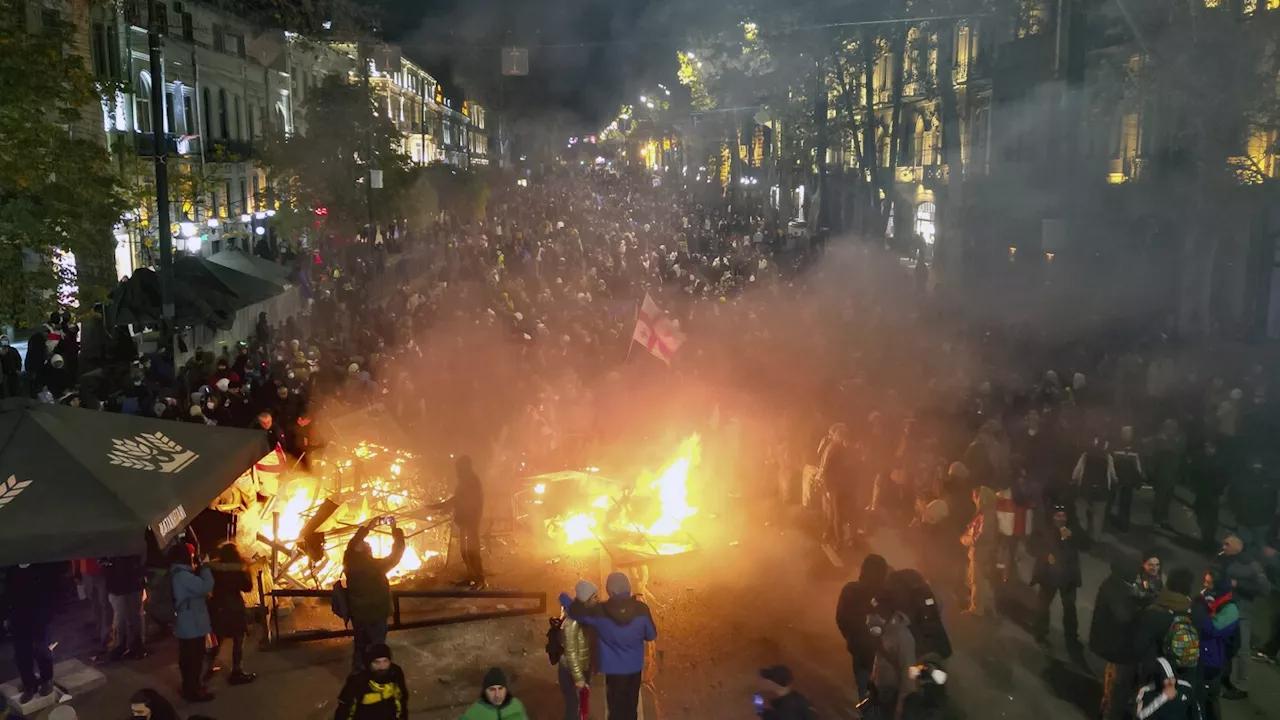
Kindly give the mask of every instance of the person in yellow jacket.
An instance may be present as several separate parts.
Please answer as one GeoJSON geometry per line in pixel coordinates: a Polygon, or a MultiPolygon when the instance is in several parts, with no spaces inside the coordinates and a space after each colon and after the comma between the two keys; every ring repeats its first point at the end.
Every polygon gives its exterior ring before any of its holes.
{"type": "MultiPolygon", "coordinates": [[[[589,634],[589,629],[570,617],[562,608],[561,627],[564,643],[564,652],[558,663],[558,679],[564,702],[564,720],[581,720],[580,704],[589,688],[590,680],[594,670],[592,645],[593,639],[589,634]]],[[[598,604],[598,587],[588,581],[580,580],[575,587],[575,601],[589,607],[598,604]]]]}

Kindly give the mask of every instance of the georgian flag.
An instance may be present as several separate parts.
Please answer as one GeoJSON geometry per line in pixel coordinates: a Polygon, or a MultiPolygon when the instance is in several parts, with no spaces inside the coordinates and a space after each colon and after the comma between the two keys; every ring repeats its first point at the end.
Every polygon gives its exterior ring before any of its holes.
{"type": "Polygon", "coordinates": [[[661,311],[647,292],[638,315],[635,329],[633,333],[633,342],[639,343],[651,354],[670,365],[671,358],[686,338],[675,326],[672,320],[661,311]]]}

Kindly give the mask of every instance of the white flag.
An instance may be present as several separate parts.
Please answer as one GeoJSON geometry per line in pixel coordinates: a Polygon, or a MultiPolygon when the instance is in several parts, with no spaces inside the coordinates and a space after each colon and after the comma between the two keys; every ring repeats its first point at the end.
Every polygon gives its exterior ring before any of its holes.
{"type": "Polygon", "coordinates": [[[650,295],[646,294],[637,321],[633,336],[633,342],[639,343],[650,353],[669,365],[673,355],[686,338],[677,330],[673,322],[658,307],[650,295]]]}

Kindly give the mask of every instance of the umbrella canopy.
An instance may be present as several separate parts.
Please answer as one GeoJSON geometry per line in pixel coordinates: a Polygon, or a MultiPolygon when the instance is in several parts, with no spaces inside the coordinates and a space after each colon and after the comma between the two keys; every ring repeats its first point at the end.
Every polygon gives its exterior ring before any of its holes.
{"type": "Polygon", "coordinates": [[[207,258],[209,262],[227,267],[272,283],[284,289],[292,285],[290,269],[283,266],[237,249],[233,247],[215,253],[207,258]]]}
{"type": "Polygon", "coordinates": [[[223,296],[230,307],[236,310],[272,297],[280,293],[282,289],[277,285],[227,266],[210,262],[203,258],[191,257],[180,257],[175,260],[174,267],[175,277],[183,278],[197,287],[223,296]]]}
{"type": "MultiPolygon", "coordinates": [[[[128,280],[118,284],[111,294],[111,317],[116,326],[132,323],[136,325],[159,325],[161,317],[160,284],[157,274],[148,268],[139,268],[128,280]]],[[[219,296],[213,293],[197,293],[194,285],[175,273],[175,281],[172,286],[175,309],[175,325],[181,327],[206,325],[216,328],[230,329],[235,311],[219,296]]]]}
{"type": "Polygon", "coordinates": [[[144,553],[144,528],[152,528],[162,546],[268,451],[268,441],[262,432],[107,413],[22,399],[0,402],[0,566],[144,553]]]}

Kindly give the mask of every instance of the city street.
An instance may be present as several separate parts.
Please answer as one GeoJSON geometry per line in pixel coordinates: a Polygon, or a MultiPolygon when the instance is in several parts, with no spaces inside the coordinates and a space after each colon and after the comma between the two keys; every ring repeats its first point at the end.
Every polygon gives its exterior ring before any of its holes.
{"type": "MultiPolygon", "coordinates": [[[[658,624],[656,702],[646,693],[646,718],[748,718],[756,668],[779,663],[790,665],[797,677],[796,686],[814,702],[823,718],[852,718],[851,665],[833,621],[836,596],[850,571],[837,569],[796,524],[795,519],[744,520],[719,543],[651,566],[648,599],[658,624]]],[[[1054,653],[1047,658],[1024,629],[1008,619],[992,625],[945,610],[956,653],[948,663],[950,692],[966,718],[1092,718],[1099,694],[1102,664],[1093,656],[1083,668],[1066,659],[1055,605],[1054,653]]],[[[554,671],[544,655],[546,618],[530,617],[393,633],[390,642],[398,662],[404,666],[412,694],[411,718],[456,719],[479,692],[479,679],[490,665],[500,665],[512,673],[514,692],[525,701],[534,718],[557,717],[560,709],[554,671]]],[[[349,664],[347,641],[326,641],[249,654],[245,665],[260,675],[255,685],[233,688],[216,679],[211,687],[218,697],[206,706],[182,708],[185,714],[198,713],[217,718],[328,718],[349,664]]],[[[109,720],[126,712],[128,696],[139,687],[154,687],[174,696],[177,682],[173,647],[160,647],[144,662],[108,667],[108,685],[75,704],[84,720],[109,720]]],[[[595,563],[528,561],[512,550],[501,550],[489,559],[496,564],[495,586],[543,590],[553,595],[595,563]]],[[[1261,718],[1279,699],[1275,667],[1258,665],[1249,700],[1223,703],[1227,719],[1261,718]]],[[[1094,594],[1106,571],[1097,550],[1084,560],[1084,587],[1080,593],[1082,635],[1086,635],[1094,594]]],[[[910,554],[896,535],[882,531],[871,542],[895,567],[911,564],[910,554]]],[[[1173,542],[1153,542],[1172,551],[1170,565],[1185,564],[1198,569],[1205,563],[1173,542]]],[[[598,681],[593,717],[603,718],[603,684],[598,681]]],[[[1130,550],[1150,544],[1139,535],[1128,544],[1130,550]]]]}

